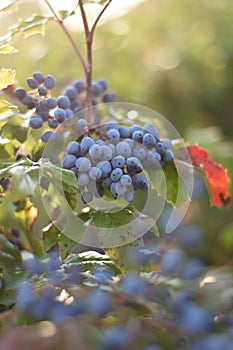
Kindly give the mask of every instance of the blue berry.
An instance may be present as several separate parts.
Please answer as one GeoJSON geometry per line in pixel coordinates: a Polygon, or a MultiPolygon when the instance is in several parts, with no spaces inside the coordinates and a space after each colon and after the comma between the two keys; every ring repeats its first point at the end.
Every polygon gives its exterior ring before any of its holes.
{"type": "Polygon", "coordinates": [[[54,116],[56,120],[60,123],[61,123],[65,120],[66,114],[64,110],[65,109],[57,108],[54,112],[54,116]]]}
{"type": "Polygon", "coordinates": [[[36,104],[36,103],[32,96],[28,95],[26,95],[21,101],[22,103],[28,107],[28,109],[30,109],[35,108],[36,104]]]}
{"type": "Polygon", "coordinates": [[[74,141],[71,142],[67,145],[66,150],[67,154],[71,154],[76,155],[79,153],[80,148],[80,144],[78,142],[74,141]]]}
{"type": "Polygon", "coordinates": [[[122,156],[118,156],[114,157],[111,161],[112,167],[115,168],[123,168],[126,162],[125,158],[122,156]]]}
{"type": "Polygon", "coordinates": [[[126,127],[122,126],[120,126],[118,130],[120,134],[120,137],[123,138],[129,138],[130,136],[130,132],[126,127]]]}
{"type": "Polygon", "coordinates": [[[79,129],[83,130],[84,129],[87,127],[87,121],[84,119],[82,118],[78,120],[76,124],[78,128],[79,129]]]}
{"type": "Polygon", "coordinates": [[[111,177],[109,176],[107,177],[105,177],[102,182],[102,183],[104,187],[105,188],[110,189],[110,187],[112,183],[111,177]]]}
{"type": "Polygon", "coordinates": [[[91,192],[87,191],[88,192],[82,192],[81,197],[82,195],[82,199],[84,203],[90,203],[93,199],[93,194],[91,192]]]}
{"type": "Polygon", "coordinates": [[[112,154],[113,156],[112,150],[109,146],[105,145],[100,146],[101,148],[101,159],[104,160],[110,161],[112,158],[112,154]]]}
{"type": "Polygon", "coordinates": [[[100,168],[96,167],[91,167],[88,173],[89,176],[91,180],[95,181],[101,179],[102,175],[102,172],[100,168]]]}
{"type": "Polygon", "coordinates": [[[180,269],[183,259],[183,252],[177,249],[172,249],[165,252],[161,259],[161,268],[164,273],[166,273],[170,274],[176,272],[180,269]]]}
{"type": "Polygon", "coordinates": [[[67,87],[65,90],[64,95],[68,97],[70,101],[75,101],[78,95],[77,90],[73,87],[67,87]]]}
{"type": "Polygon", "coordinates": [[[66,108],[65,111],[65,118],[68,119],[72,118],[74,114],[72,110],[70,108],[66,108]]]}
{"type": "Polygon", "coordinates": [[[160,133],[159,132],[156,128],[154,124],[150,123],[146,123],[143,127],[143,130],[147,131],[145,132],[152,134],[157,140],[160,136],[160,133]]]}
{"type": "Polygon", "coordinates": [[[132,126],[131,126],[129,130],[130,134],[131,138],[133,134],[133,133],[137,131],[142,131],[142,127],[138,125],[134,125],[132,126]]]}
{"type": "Polygon", "coordinates": [[[91,163],[89,159],[85,157],[81,157],[77,159],[75,164],[76,168],[80,171],[78,172],[87,172],[89,171],[91,167],[91,163]]]}
{"type": "Polygon", "coordinates": [[[166,149],[163,154],[163,160],[166,162],[172,161],[174,157],[172,152],[170,150],[166,149]]]}
{"type": "Polygon", "coordinates": [[[106,161],[102,161],[98,163],[97,166],[97,167],[101,169],[102,173],[102,177],[104,178],[109,176],[110,175],[112,171],[112,167],[110,162],[106,161]]]}
{"type": "Polygon", "coordinates": [[[84,80],[79,80],[75,82],[74,85],[75,89],[77,90],[78,94],[83,93],[81,92],[85,91],[86,87],[85,82],[84,80]]]}
{"type": "Polygon", "coordinates": [[[92,82],[91,88],[92,90],[93,95],[98,97],[102,92],[102,89],[101,85],[100,85],[96,82],[92,82]]]}
{"type": "Polygon", "coordinates": [[[147,156],[147,152],[144,148],[140,147],[141,148],[135,148],[133,152],[133,155],[140,160],[144,160],[147,156]]]}
{"type": "Polygon", "coordinates": [[[122,197],[124,190],[124,188],[122,184],[118,181],[119,182],[112,182],[112,185],[111,183],[110,189],[113,199],[118,199],[122,197]]]}
{"type": "Polygon", "coordinates": [[[121,184],[124,186],[128,187],[132,185],[132,179],[129,175],[125,174],[123,174],[120,179],[121,184]]]}
{"type": "Polygon", "coordinates": [[[89,152],[90,157],[96,160],[96,159],[100,158],[102,152],[101,148],[98,144],[94,144],[90,147],[89,152]]]}
{"type": "Polygon", "coordinates": [[[106,80],[104,79],[99,79],[97,82],[98,84],[101,88],[101,89],[103,93],[106,89],[107,91],[108,85],[108,84],[106,80]]]}
{"type": "Polygon", "coordinates": [[[14,92],[14,96],[21,101],[27,96],[27,93],[25,89],[21,88],[17,88],[14,92]]]}
{"type": "Polygon", "coordinates": [[[183,310],[183,313],[181,319],[181,325],[183,326],[184,330],[190,332],[194,333],[199,332],[205,332],[209,331],[212,327],[214,323],[214,316],[211,311],[206,310],[202,307],[198,306],[193,303],[188,303],[183,310]]]}
{"type": "Polygon", "coordinates": [[[147,159],[150,164],[157,163],[155,162],[160,162],[161,160],[161,155],[157,152],[153,151],[149,151],[147,154],[147,159]]]}
{"type": "Polygon", "coordinates": [[[145,176],[141,176],[137,178],[137,188],[143,191],[149,190],[148,189],[149,186],[147,178],[145,176]]]}
{"type": "Polygon", "coordinates": [[[35,72],[33,73],[33,77],[36,81],[37,80],[38,83],[41,84],[44,82],[44,75],[40,72],[35,72]]]}
{"type": "Polygon", "coordinates": [[[57,105],[57,100],[54,98],[48,98],[45,102],[46,105],[48,109],[52,109],[56,107],[57,105]]]}
{"type": "Polygon", "coordinates": [[[116,149],[117,155],[120,155],[126,158],[128,158],[131,154],[131,148],[127,142],[123,141],[119,142],[116,146],[116,149]]]}
{"type": "Polygon", "coordinates": [[[114,129],[118,130],[119,128],[119,124],[115,121],[108,121],[105,126],[107,130],[114,129]]]}
{"type": "Polygon", "coordinates": [[[195,258],[189,258],[184,265],[182,271],[182,275],[186,278],[192,279],[195,278],[199,277],[204,271],[204,266],[203,262],[199,259],[195,258]]]}
{"type": "Polygon", "coordinates": [[[54,131],[49,130],[45,131],[41,137],[42,141],[45,142],[49,142],[56,141],[58,136],[58,134],[54,131]]]}
{"type": "Polygon", "coordinates": [[[123,172],[121,168],[115,168],[111,173],[111,180],[115,182],[118,182],[121,178],[123,174],[123,172]]]}
{"type": "Polygon", "coordinates": [[[49,127],[50,125],[50,128],[55,129],[57,128],[59,124],[57,120],[53,119],[49,119],[48,124],[49,127]]]}
{"type": "Polygon", "coordinates": [[[115,93],[111,92],[109,92],[105,94],[104,95],[102,98],[102,100],[104,103],[108,103],[115,102],[116,98],[116,97],[115,93]]]}
{"type": "Polygon", "coordinates": [[[137,142],[140,143],[142,143],[143,137],[143,131],[135,131],[132,135],[132,139],[137,142]]]}
{"type": "Polygon", "coordinates": [[[37,89],[39,84],[37,80],[33,78],[28,78],[27,81],[28,86],[32,89],[37,89]]]}
{"type": "Polygon", "coordinates": [[[66,96],[60,96],[57,101],[58,106],[63,109],[66,109],[70,107],[70,99],[66,96]]]}
{"type": "Polygon", "coordinates": [[[134,201],[134,191],[133,189],[130,189],[126,190],[126,191],[124,195],[126,201],[130,203],[134,201]]]}
{"type": "Polygon", "coordinates": [[[56,83],[56,81],[55,77],[51,75],[46,75],[48,76],[45,76],[44,80],[44,84],[46,88],[50,90],[51,89],[53,89],[56,83]]]}
{"type": "Polygon", "coordinates": [[[46,96],[48,93],[47,89],[43,87],[39,87],[38,90],[39,95],[42,96],[46,96]]]}
{"type": "Polygon", "coordinates": [[[156,151],[160,154],[162,155],[164,153],[165,149],[165,147],[163,143],[161,142],[157,142],[155,146],[156,151]]]}
{"type": "Polygon", "coordinates": [[[31,127],[34,129],[38,129],[42,127],[43,125],[43,118],[42,120],[41,116],[37,115],[38,116],[34,116],[30,118],[29,125],[31,127]]]}
{"type": "Polygon", "coordinates": [[[36,106],[36,110],[37,114],[39,114],[42,118],[44,121],[48,121],[49,117],[49,110],[45,102],[44,101],[40,101],[36,106]]]}
{"type": "Polygon", "coordinates": [[[68,169],[70,169],[74,167],[77,159],[74,155],[70,154],[69,154],[65,156],[63,160],[63,165],[62,163],[63,168],[68,169]]]}
{"type": "Polygon", "coordinates": [[[120,134],[118,130],[114,129],[109,129],[107,133],[108,140],[109,139],[118,139],[120,138],[120,134]]]}
{"type": "Polygon", "coordinates": [[[143,168],[143,166],[141,162],[135,157],[129,157],[126,162],[127,170],[129,174],[136,174],[142,172],[143,168]]]}
{"type": "Polygon", "coordinates": [[[143,135],[142,143],[145,147],[150,148],[154,147],[156,143],[156,139],[155,138],[152,134],[147,133],[143,135]]]}
{"type": "Polygon", "coordinates": [[[93,139],[90,137],[87,136],[83,138],[80,144],[80,148],[82,152],[87,153],[92,145],[95,143],[93,139]]]}
{"type": "Polygon", "coordinates": [[[80,188],[83,188],[89,184],[90,180],[90,179],[87,173],[79,173],[78,178],[78,184],[80,188]]]}

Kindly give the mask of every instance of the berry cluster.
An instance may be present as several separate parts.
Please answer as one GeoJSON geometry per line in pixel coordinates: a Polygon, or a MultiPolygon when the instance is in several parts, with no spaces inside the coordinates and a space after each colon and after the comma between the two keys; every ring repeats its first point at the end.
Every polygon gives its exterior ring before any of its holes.
{"type": "MultiPolygon", "coordinates": [[[[56,79],[51,75],[44,76],[41,72],[34,72],[33,77],[27,78],[27,86],[31,89],[28,93],[24,88],[17,88],[14,92],[15,97],[20,100],[22,104],[26,106],[30,110],[34,109],[35,110],[29,122],[29,126],[34,129],[40,129],[46,122],[50,130],[45,131],[41,138],[46,143],[54,133],[51,129],[56,129],[59,124],[72,117],[76,113],[86,107],[85,97],[86,99],[86,85],[84,80],[76,80],[73,85],[66,87],[63,94],[57,98],[52,97],[52,90],[56,84],[56,79]]],[[[108,82],[104,79],[100,79],[100,80],[92,82],[92,104],[94,106],[101,102],[106,103],[115,101],[115,94],[112,92],[105,92],[108,88],[108,82]]]]}
{"type": "MultiPolygon", "coordinates": [[[[173,155],[170,149],[172,145],[169,139],[160,140],[160,134],[154,125],[149,123],[142,127],[138,125],[134,125],[129,128],[120,125],[115,121],[108,121],[104,126],[101,134],[103,139],[96,139],[92,136],[92,129],[88,132],[86,127],[85,136],[80,140],[70,142],[67,147],[65,156],[63,160],[63,168],[73,171],[77,177],[79,187],[84,203],[90,203],[94,196],[101,197],[110,190],[113,199],[118,199],[124,196],[126,202],[132,202],[134,199],[134,192],[137,190],[147,191],[149,186],[147,177],[142,174],[144,170],[150,167],[161,167],[167,162],[173,160],[173,155]]],[[[85,130],[85,119],[79,119],[77,125],[85,130]]]]}

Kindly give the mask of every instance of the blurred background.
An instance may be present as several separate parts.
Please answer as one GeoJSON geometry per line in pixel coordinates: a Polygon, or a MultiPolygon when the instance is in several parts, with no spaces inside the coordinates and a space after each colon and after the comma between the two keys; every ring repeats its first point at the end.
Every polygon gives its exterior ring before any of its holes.
{"type": "MultiPolygon", "coordinates": [[[[228,175],[232,180],[233,168],[233,47],[233,8],[231,0],[205,0],[201,1],[189,0],[153,0],[137,1],[135,6],[125,8],[124,1],[112,0],[119,3],[119,13],[114,9],[101,26],[97,29],[94,44],[94,78],[106,77],[111,89],[116,92],[118,101],[136,103],[156,110],[170,121],[190,144],[197,143],[208,150],[214,159],[228,169],[228,175]]],[[[35,71],[41,71],[46,74],[54,74],[57,79],[57,93],[78,78],[83,77],[82,68],[63,32],[56,23],[50,22],[46,25],[46,36],[37,34],[24,39],[22,34],[17,34],[12,41],[18,52],[13,54],[0,56],[0,66],[14,68],[17,73],[17,85],[26,86],[25,79],[35,71]]],[[[233,207],[231,202],[221,210],[209,206],[209,201],[200,178],[197,182],[193,201],[186,219],[188,225],[194,224],[204,232],[204,243],[201,254],[208,264],[232,264],[233,250],[233,207]]],[[[22,0],[16,11],[1,15],[0,35],[5,35],[8,26],[19,20],[45,11],[45,7],[40,6],[42,2],[22,0]]],[[[80,28],[80,18],[75,16],[68,24],[82,51],[84,51],[84,43],[83,32],[74,28],[80,28]]]]}

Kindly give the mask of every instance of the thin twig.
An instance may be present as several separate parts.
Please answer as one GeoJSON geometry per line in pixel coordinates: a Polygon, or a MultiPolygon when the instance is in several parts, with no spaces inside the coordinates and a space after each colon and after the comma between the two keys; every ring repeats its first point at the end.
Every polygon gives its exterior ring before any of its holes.
{"type": "Polygon", "coordinates": [[[83,1],[81,0],[79,0],[79,4],[82,18],[85,32],[86,40],[87,40],[89,33],[89,27],[85,11],[83,5],[83,1]]]}
{"type": "Polygon", "coordinates": [[[72,45],[75,51],[78,56],[83,67],[83,69],[86,76],[87,74],[87,67],[84,59],[81,53],[74,40],[68,31],[63,21],[58,15],[54,9],[51,5],[48,0],[44,0],[47,5],[53,14],[55,18],[59,24],[66,35],[68,39],[72,45]]]}
{"type": "Polygon", "coordinates": [[[93,40],[94,33],[98,23],[103,14],[108,7],[112,1],[113,0],[109,0],[108,2],[103,8],[97,17],[90,31],[90,34],[93,40]]]}

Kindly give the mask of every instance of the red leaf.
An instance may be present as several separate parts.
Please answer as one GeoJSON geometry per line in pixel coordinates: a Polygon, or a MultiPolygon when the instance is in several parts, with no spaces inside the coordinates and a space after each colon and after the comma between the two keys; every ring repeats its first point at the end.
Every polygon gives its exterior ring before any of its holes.
{"type": "Polygon", "coordinates": [[[228,183],[231,181],[227,175],[227,171],[218,164],[213,161],[209,156],[207,151],[201,148],[196,145],[192,145],[188,147],[188,149],[192,163],[194,166],[199,168],[205,172],[206,176],[207,183],[209,188],[211,205],[216,205],[214,206],[220,207],[229,202],[230,198],[230,194],[228,190],[228,183]]]}

